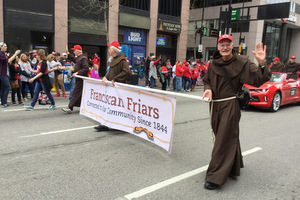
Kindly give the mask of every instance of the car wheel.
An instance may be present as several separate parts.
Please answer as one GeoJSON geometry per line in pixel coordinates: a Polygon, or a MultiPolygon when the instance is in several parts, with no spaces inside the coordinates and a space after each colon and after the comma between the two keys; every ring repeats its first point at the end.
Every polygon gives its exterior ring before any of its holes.
{"type": "Polygon", "coordinates": [[[273,97],[272,103],[270,109],[273,113],[274,112],[278,111],[279,107],[280,109],[281,100],[281,96],[279,92],[276,92],[273,97]]]}

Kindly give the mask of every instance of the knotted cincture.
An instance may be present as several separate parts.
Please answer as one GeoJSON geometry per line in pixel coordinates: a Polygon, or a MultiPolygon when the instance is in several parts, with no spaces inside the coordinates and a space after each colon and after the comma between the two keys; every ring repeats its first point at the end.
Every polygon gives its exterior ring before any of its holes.
{"type": "Polygon", "coordinates": [[[212,147],[214,146],[215,140],[215,135],[213,131],[212,124],[212,116],[213,106],[214,102],[221,102],[231,100],[237,98],[237,96],[233,96],[231,97],[220,99],[214,100],[210,100],[207,102],[211,102],[210,117],[211,132],[212,134],[212,147]]]}

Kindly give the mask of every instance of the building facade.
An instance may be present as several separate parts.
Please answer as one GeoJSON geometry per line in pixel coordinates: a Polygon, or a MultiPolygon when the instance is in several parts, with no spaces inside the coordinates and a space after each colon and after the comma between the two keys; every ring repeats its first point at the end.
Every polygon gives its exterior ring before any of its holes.
{"type": "Polygon", "coordinates": [[[298,0],[289,1],[285,0],[232,0],[232,8],[237,14],[239,20],[235,19],[234,13],[231,14],[232,21],[228,30],[220,15],[220,11],[229,10],[229,1],[221,0],[207,1],[209,0],[191,0],[189,29],[188,32],[188,44],[187,57],[197,57],[201,56],[198,52],[197,54],[199,44],[202,45],[202,51],[203,61],[209,60],[216,50],[217,42],[217,38],[219,34],[224,34],[225,31],[233,36],[234,49],[242,54],[248,55],[250,59],[255,60],[252,51],[255,50],[256,43],[261,42],[267,45],[267,62],[270,63],[274,57],[279,57],[284,63],[288,61],[290,55],[294,55],[300,59],[300,48],[297,44],[300,39],[300,1],[298,0]],[[277,13],[266,12],[264,17],[272,19],[256,20],[258,16],[258,6],[268,5],[286,2],[290,2],[290,10],[288,18],[278,18],[273,19],[272,15],[277,13]],[[199,31],[203,34],[201,43],[199,31]],[[240,9],[244,7],[245,9],[240,9]]]}
{"type": "Polygon", "coordinates": [[[75,44],[79,44],[83,46],[83,51],[90,53],[98,53],[101,59],[101,65],[105,66],[107,58],[107,43],[115,40],[119,41],[122,46],[122,51],[126,53],[131,63],[137,57],[146,57],[152,55],[162,55],[164,59],[169,59],[174,63],[176,59],[182,60],[186,58],[187,38],[190,2],[181,0],[101,0],[97,1],[89,0],[30,0],[26,1],[8,0],[0,0],[0,10],[3,11],[0,15],[0,41],[6,42],[11,52],[17,49],[21,49],[27,52],[31,50],[43,48],[48,53],[53,51],[64,52],[67,44],[70,47],[75,44]]]}

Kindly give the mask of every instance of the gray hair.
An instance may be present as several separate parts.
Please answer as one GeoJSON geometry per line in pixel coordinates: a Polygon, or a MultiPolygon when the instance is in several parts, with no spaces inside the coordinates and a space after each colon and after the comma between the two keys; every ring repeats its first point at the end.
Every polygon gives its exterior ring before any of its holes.
{"type": "Polygon", "coordinates": [[[3,42],[0,42],[0,47],[4,46],[5,45],[7,44],[3,42]]]}
{"type": "Polygon", "coordinates": [[[39,49],[38,52],[40,52],[44,54],[45,54],[45,50],[43,49],[39,49]]]}
{"type": "Polygon", "coordinates": [[[113,46],[110,46],[111,48],[115,50],[116,53],[120,54],[121,53],[121,49],[118,48],[113,46]]]}

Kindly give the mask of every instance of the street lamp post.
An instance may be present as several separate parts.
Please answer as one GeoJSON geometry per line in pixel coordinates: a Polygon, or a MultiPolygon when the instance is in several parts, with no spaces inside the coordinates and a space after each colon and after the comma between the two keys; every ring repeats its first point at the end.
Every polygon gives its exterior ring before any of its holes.
{"type": "Polygon", "coordinates": [[[226,26],[227,24],[226,28],[226,32],[227,34],[231,34],[229,30],[231,24],[231,20],[232,6],[231,7],[232,3],[232,0],[230,0],[229,2],[228,13],[228,17],[227,22],[226,26]]]}

